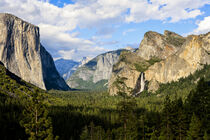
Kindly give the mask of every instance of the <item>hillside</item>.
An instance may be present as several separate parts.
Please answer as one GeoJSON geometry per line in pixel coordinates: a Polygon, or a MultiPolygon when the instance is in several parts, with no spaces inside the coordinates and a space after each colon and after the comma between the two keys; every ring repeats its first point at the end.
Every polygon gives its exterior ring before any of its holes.
{"type": "MultiPolygon", "coordinates": [[[[36,121],[40,121],[41,117],[44,125],[45,124],[44,119],[41,112],[39,112],[41,110],[40,108],[44,108],[45,104],[49,101],[45,100],[47,96],[45,91],[31,84],[26,82],[19,77],[15,75],[8,70],[4,67],[3,63],[0,62],[0,124],[1,126],[0,131],[1,139],[4,140],[15,139],[13,140],[20,139],[25,140],[29,137],[28,136],[25,131],[25,129],[21,123],[23,120],[25,125],[26,121],[29,127],[31,125],[27,121],[29,116],[25,116],[26,114],[29,115],[29,112],[25,112],[25,115],[23,113],[28,107],[32,112],[37,106],[41,107],[39,108],[38,109],[39,115],[36,121]],[[37,104],[33,104],[35,99],[37,99],[38,96],[39,103],[37,104]],[[38,95],[36,94],[38,91],[38,95]],[[43,98],[44,96],[44,100],[42,100],[43,98]]],[[[34,118],[34,114],[30,116],[31,122],[32,122],[34,118]]],[[[46,110],[42,110],[43,112],[47,113],[46,110]]]]}

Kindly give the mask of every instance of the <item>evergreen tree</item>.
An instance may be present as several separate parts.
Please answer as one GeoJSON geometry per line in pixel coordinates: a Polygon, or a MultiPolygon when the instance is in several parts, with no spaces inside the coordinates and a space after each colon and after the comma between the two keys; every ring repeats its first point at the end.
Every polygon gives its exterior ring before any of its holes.
{"type": "Polygon", "coordinates": [[[30,94],[31,97],[29,99],[27,104],[26,102],[25,108],[23,111],[23,117],[20,123],[25,129],[26,133],[29,135],[29,139],[32,140],[37,140],[42,139],[51,140],[53,139],[53,135],[52,131],[53,131],[51,120],[48,116],[48,113],[46,105],[44,102],[45,98],[44,97],[39,91],[37,88],[34,93],[30,94]]]}
{"type": "Polygon", "coordinates": [[[139,120],[139,137],[138,135],[139,139],[146,140],[147,138],[147,133],[148,129],[149,129],[147,125],[148,121],[147,116],[145,114],[141,114],[143,115],[140,115],[139,120]]]}
{"type": "Polygon", "coordinates": [[[172,118],[171,114],[172,116],[171,110],[172,112],[172,106],[171,101],[168,95],[167,95],[164,102],[164,106],[162,116],[162,127],[159,139],[162,140],[171,140],[173,139],[172,126],[173,122],[171,116],[172,118]]]}
{"type": "Polygon", "coordinates": [[[153,131],[152,135],[151,133],[151,137],[150,140],[158,140],[158,137],[156,135],[156,131],[153,131]]]}
{"type": "Polygon", "coordinates": [[[210,140],[210,138],[206,130],[203,137],[203,140],[210,140]]]}
{"type": "Polygon", "coordinates": [[[85,126],[83,130],[81,136],[80,134],[80,139],[83,140],[88,140],[89,138],[89,134],[87,126],[85,126]]]}
{"type": "Polygon", "coordinates": [[[202,136],[201,131],[202,125],[199,119],[199,117],[198,119],[194,113],[191,119],[190,127],[187,134],[187,139],[190,140],[198,140],[202,139],[202,136]]]}
{"type": "MultiPolygon", "coordinates": [[[[119,120],[123,126],[122,132],[120,132],[122,135],[124,140],[131,139],[136,139],[137,137],[137,121],[133,121],[136,120],[137,120],[135,112],[137,105],[136,100],[132,97],[130,97],[132,90],[125,84],[125,80],[127,80],[127,78],[123,77],[118,77],[114,83],[118,90],[118,95],[122,97],[124,99],[117,104],[117,108],[119,112],[119,120]]],[[[119,130],[121,130],[120,128],[119,130]]]]}
{"type": "Polygon", "coordinates": [[[173,124],[172,129],[173,127],[173,132],[177,138],[177,139],[182,140],[184,139],[186,135],[187,127],[188,126],[187,123],[188,123],[187,118],[183,105],[182,99],[180,97],[179,99],[175,99],[172,103],[173,107],[171,113],[173,115],[172,118],[173,124]]]}

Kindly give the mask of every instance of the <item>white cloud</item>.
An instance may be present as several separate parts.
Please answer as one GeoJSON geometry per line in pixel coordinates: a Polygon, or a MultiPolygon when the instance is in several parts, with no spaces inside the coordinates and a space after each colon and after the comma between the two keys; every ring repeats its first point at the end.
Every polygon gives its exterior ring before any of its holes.
{"type": "Polygon", "coordinates": [[[194,34],[198,34],[210,32],[210,16],[207,16],[209,17],[205,17],[201,22],[200,20],[197,24],[198,26],[193,32],[194,34]]]}
{"type": "MultiPolygon", "coordinates": [[[[41,36],[41,40],[48,50],[52,53],[54,50],[53,56],[56,57],[56,52],[62,57],[67,57],[67,55],[72,55],[68,57],[77,59],[86,55],[95,55],[107,50],[98,46],[97,42],[79,37],[79,32],[73,30],[77,28],[93,28],[98,30],[98,35],[105,34],[105,36],[110,37],[110,33],[112,33],[112,30],[100,30],[111,26],[121,24],[128,22],[134,22],[136,23],[149,20],[157,20],[173,22],[177,22],[181,20],[198,17],[196,16],[203,14],[199,9],[201,7],[206,4],[210,4],[210,0],[150,0],[150,3],[146,0],[75,0],[75,4],[66,4],[61,8],[49,3],[49,0],[0,0],[0,12],[6,12],[11,13],[28,21],[40,27],[41,36]],[[81,52],[82,50],[87,53],[79,53],[79,48],[81,52]],[[65,54],[64,51],[68,51],[65,54]]],[[[206,30],[200,21],[198,29],[194,32],[199,32],[202,30],[206,30]]],[[[126,34],[128,31],[122,34],[126,34]]]]}
{"type": "Polygon", "coordinates": [[[99,54],[104,53],[102,52],[111,51],[109,50],[98,47],[93,48],[86,46],[88,47],[83,47],[78,49],[64,50],[59,50],[58,54],[59,53],[62,57],[62,58],[67,59],[72,59],[78,61],[80,61],[82,57],[80,56],[84,56],[92,58],[99,54]]]}
{"type": "Polygon", "coordinates": [[[127,33],[136,31],[136,29],[127,29],[129,30],[125,30],[122,34],[125,36],[127,33]]]}

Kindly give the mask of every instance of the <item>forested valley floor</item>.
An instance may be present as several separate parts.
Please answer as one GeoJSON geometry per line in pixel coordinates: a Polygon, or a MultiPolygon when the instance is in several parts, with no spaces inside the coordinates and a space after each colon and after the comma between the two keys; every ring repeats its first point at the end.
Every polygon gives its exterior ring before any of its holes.
{"type": "Polygon", "coordinates": [[[144,92],[138,97],[134,97],[123,95],[111,96],[104,91],[93,92],[83,91],[44,91],[23,81],[9,72],[2,65],[0,68],[0,140],[31,139],[41,139],[82,140],[145,140],[149,139],[154,140],[186,140],[210,140],[210,65],[205,65],[203,69],[195,72],[194,74],[175,82],[160,85],[159,90],[155,93],[144,92]]]}

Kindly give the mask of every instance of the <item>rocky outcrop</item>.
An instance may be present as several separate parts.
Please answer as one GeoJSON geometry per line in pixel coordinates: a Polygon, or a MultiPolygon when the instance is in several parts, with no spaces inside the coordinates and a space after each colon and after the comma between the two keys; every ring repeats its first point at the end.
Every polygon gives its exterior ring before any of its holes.
{"type": "Polygon", "coordinates": [[[99,83],[104,84],[100,87],[107,86],[105,85],[104,85],[110,78],[112,72],[112,68],[114,64],[118,62],[119,57],[120,53],[123,50],[116,50],[118,51],[113,51],[102,54],[94,58],[87,63],[77,69],[71,77],[67,80],[67,84],[71,87],[73,88],[86,89],[90,89],[88,88],[94,89],[95,87],[94,85],[100,86],[97,83],[99,83]],[[104,80],[103,81],[103,82],[100,81],[104,80]]]}
{"type": "Polygon", "coordinates": [[[146,60],[149,60],[154,57],[162,59],[164,59],[171,55],[175,53],[180,49],[181,45],[185,42],[185,38],[173,32],[167,31],[164,32],[164,35],[160,34],[156,32],[148,31],[150,32],[145,33],[144,37],[140,44],[138,51],[137,49],[137,54],[146,60]]]}
{"type": "Polygon", "coordinates": [[[84,65],[89,62],[92,58],[90,57],[83,57],[81,61],[79,62],[79,66],[77,67],[80,67],[84,65]]]}
{"type": "MultiPolygon", "coordinates": [[[[142,92],[146,87],[146,76],[145,72],[150,66],[155,64],[156,63],[165,59],[174,54],[179,50],[186,39],[183,37],[173,32],[167,31],[164,32],[164,35],[154,32],[150,31],[146,33],[145,33],[144,37],[137,51],[128,53],[126,52],[121,54],[120,57],[121,58],[118,63],[114,66],[114,70],[113,71],[112,76],[109,82],[109,93],[112,95],[117,94],[117,90],[115,86],[113,86],[113,82],[115,81],[117,77],[124,77],[128,80],[125,81],[126,85],[132,89],[134,89],[132,94],[138,94],[142,92]],[[131,74],[126,74],[129,73],[131,74]]],[[[156,85],[157,88],[157,83],[153,82],[152,86],[153,85],[156,85]]]]}
{"type": "Polygon", "coordinates": [[[54,89],[67,90],[70,88],[66,84],[64,80],[60,77],[55,67],[53,60],[51,56],[44,48],[40,43],[39,28],[16,17],[12,15],[8,14],[0,14],[0,62],[4,63],[5,67],[13,73],[20,77],[24,80],[33,84],[43,89],[54,89]]]}
{"type": "Polygon", "coordinates": [[[113,65],[117,63],[118,62],[119,54],[120,53],[115,53],[111,52],[113,53],[107,53],[103,55],[99,55],[97,58],[97,62],[96,69],[94,72],[93,77],[93,82],[95,83],[103,79],[107,79],[106,80],[110,79],[111,73],[112,73],[112,69],[113,65]]]}
{"type": "MultiPolygon", "coordinates": [[[[177,81],[179,79],[183,77],[187,77],[188,75],[192,74],[197,70],[203,68],[203,64],[210,64],[210,37],[210,33],[208,33],[204,35],[192,35],[188,36],[186,40],[187,40],[183,45],[182,47],[176,54],[169,57],[163,61],[159,62],[148,68],[149,69],[145,71],[145,76],[146,80],[151,81],[156,81],[159,83],[165,83],[173,81],[177,81]]],[[[149,90],[150,90],[154,91],[158,89],[151,86],[149,86],[149,90]]]]}

